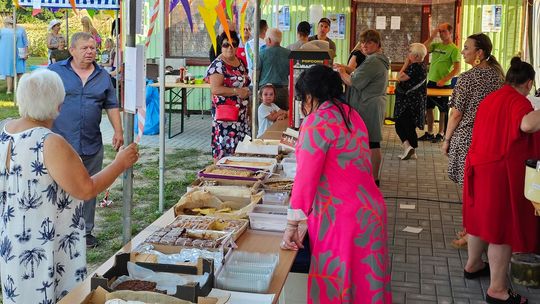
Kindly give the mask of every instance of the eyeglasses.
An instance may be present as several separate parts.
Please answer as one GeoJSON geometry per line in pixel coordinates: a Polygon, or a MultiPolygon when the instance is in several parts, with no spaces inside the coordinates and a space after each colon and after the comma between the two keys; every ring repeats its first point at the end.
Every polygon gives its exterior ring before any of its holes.
{"type": "MultiPolygon", "coordinates": [[[[221,44],[222,48],[229,48],[231,45],[229,42],[225,42],[221,44]]],[[[232,47],[237,48],[239,44],[238,42],[233,42],[232,44],[232,47]]]]}

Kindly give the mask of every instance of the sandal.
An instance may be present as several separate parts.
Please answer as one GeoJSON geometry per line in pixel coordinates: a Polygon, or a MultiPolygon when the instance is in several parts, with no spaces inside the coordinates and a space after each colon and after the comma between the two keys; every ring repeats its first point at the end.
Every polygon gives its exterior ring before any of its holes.
{"type": "Polygon", "coordinates": [[[456,239],[452,240],[451,245],[453,248],[458,249],[462,249],[467,248],[467,235],[466,233],[463,237],[456,239]]]}
{"type": "Polygon", "coordinates": [[[508,290],[509,297],[505,300],[494,298],[490,296],[486,293],[486,302],[489,304],[526,304],[528,303],[528,299],[526,299],[520,295],[516,293],[513,290],[509,289],[508,290]],[[523,303],[522,299],[525,299],[523,303]]]}
{"type": "Polygon", "coordinates": [[[489,264],[485,262],[484,263],[484,267],[481,269],[477,271],[473,272],[466,272],[468,271],[464,270],[464,276],[465,278],[470,280],[475,279],[482,277],[489,277],[490,275],[490,271],[489,264]]]}

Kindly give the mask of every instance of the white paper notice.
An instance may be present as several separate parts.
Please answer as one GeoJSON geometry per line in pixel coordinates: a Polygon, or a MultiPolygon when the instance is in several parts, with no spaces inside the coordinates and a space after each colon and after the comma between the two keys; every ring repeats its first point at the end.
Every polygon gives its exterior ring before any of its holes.
{"type": "Polygon", "coordinates": [[[400,28],[401,16],[391,16],[391,22],[390,29],[393,30],[399,30],[400,28]]]}
{"type": "Polygon", "coordinates": [[[416,205],[412,204],[400,204],[400,209],[407,209],[414,210],[416,207],[416,205]]]}
{"type": "Polygon", "coordinates": [[[423,229],[424,228],[418,227],[413,227],[407,226],[402,230],[405,232],[416,233],[416,234],[420,233],[423,229]]]}
{"type": "Polygon", "coordinates": [[[125,87],[124,92],[124,110],[130,113],[135,113],[137,107],[143,107],[145,100],[145,88],[144,55],[144,45],[137,45],[137,47],[125,47],[125,62],[124,83],[125,87]]]}
{"type": "Polygon", "coordinates": [[[376,29],[381,30],[387,29],[386,28],[386,16],[377,16],[376,19],[376,29]]]}

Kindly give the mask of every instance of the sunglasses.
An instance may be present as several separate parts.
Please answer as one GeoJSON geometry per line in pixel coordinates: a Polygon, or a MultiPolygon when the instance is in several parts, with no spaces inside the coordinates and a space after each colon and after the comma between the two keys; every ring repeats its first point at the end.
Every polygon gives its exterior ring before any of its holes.
{"type": "MultiPolygon", "coordinates": [[[[225,42],[221,44],[222,48],[229,48],[231,45],[229,42],[225,42]]],[[[238,47],[239,43],[237,42],[233,42],[232,45],[235,49],[236,48],[238,47]]]]}

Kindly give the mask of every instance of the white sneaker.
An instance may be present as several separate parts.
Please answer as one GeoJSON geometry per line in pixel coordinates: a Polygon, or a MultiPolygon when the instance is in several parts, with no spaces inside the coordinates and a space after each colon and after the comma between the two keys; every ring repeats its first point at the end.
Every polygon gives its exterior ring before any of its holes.
{"type": "Polygon", "coordinates": [[[404,152],[402,155],[401,160],[407,160],[411,158],[415,153],[415,151],[413,147],[411,146],[409,146],[404,152]]]}

